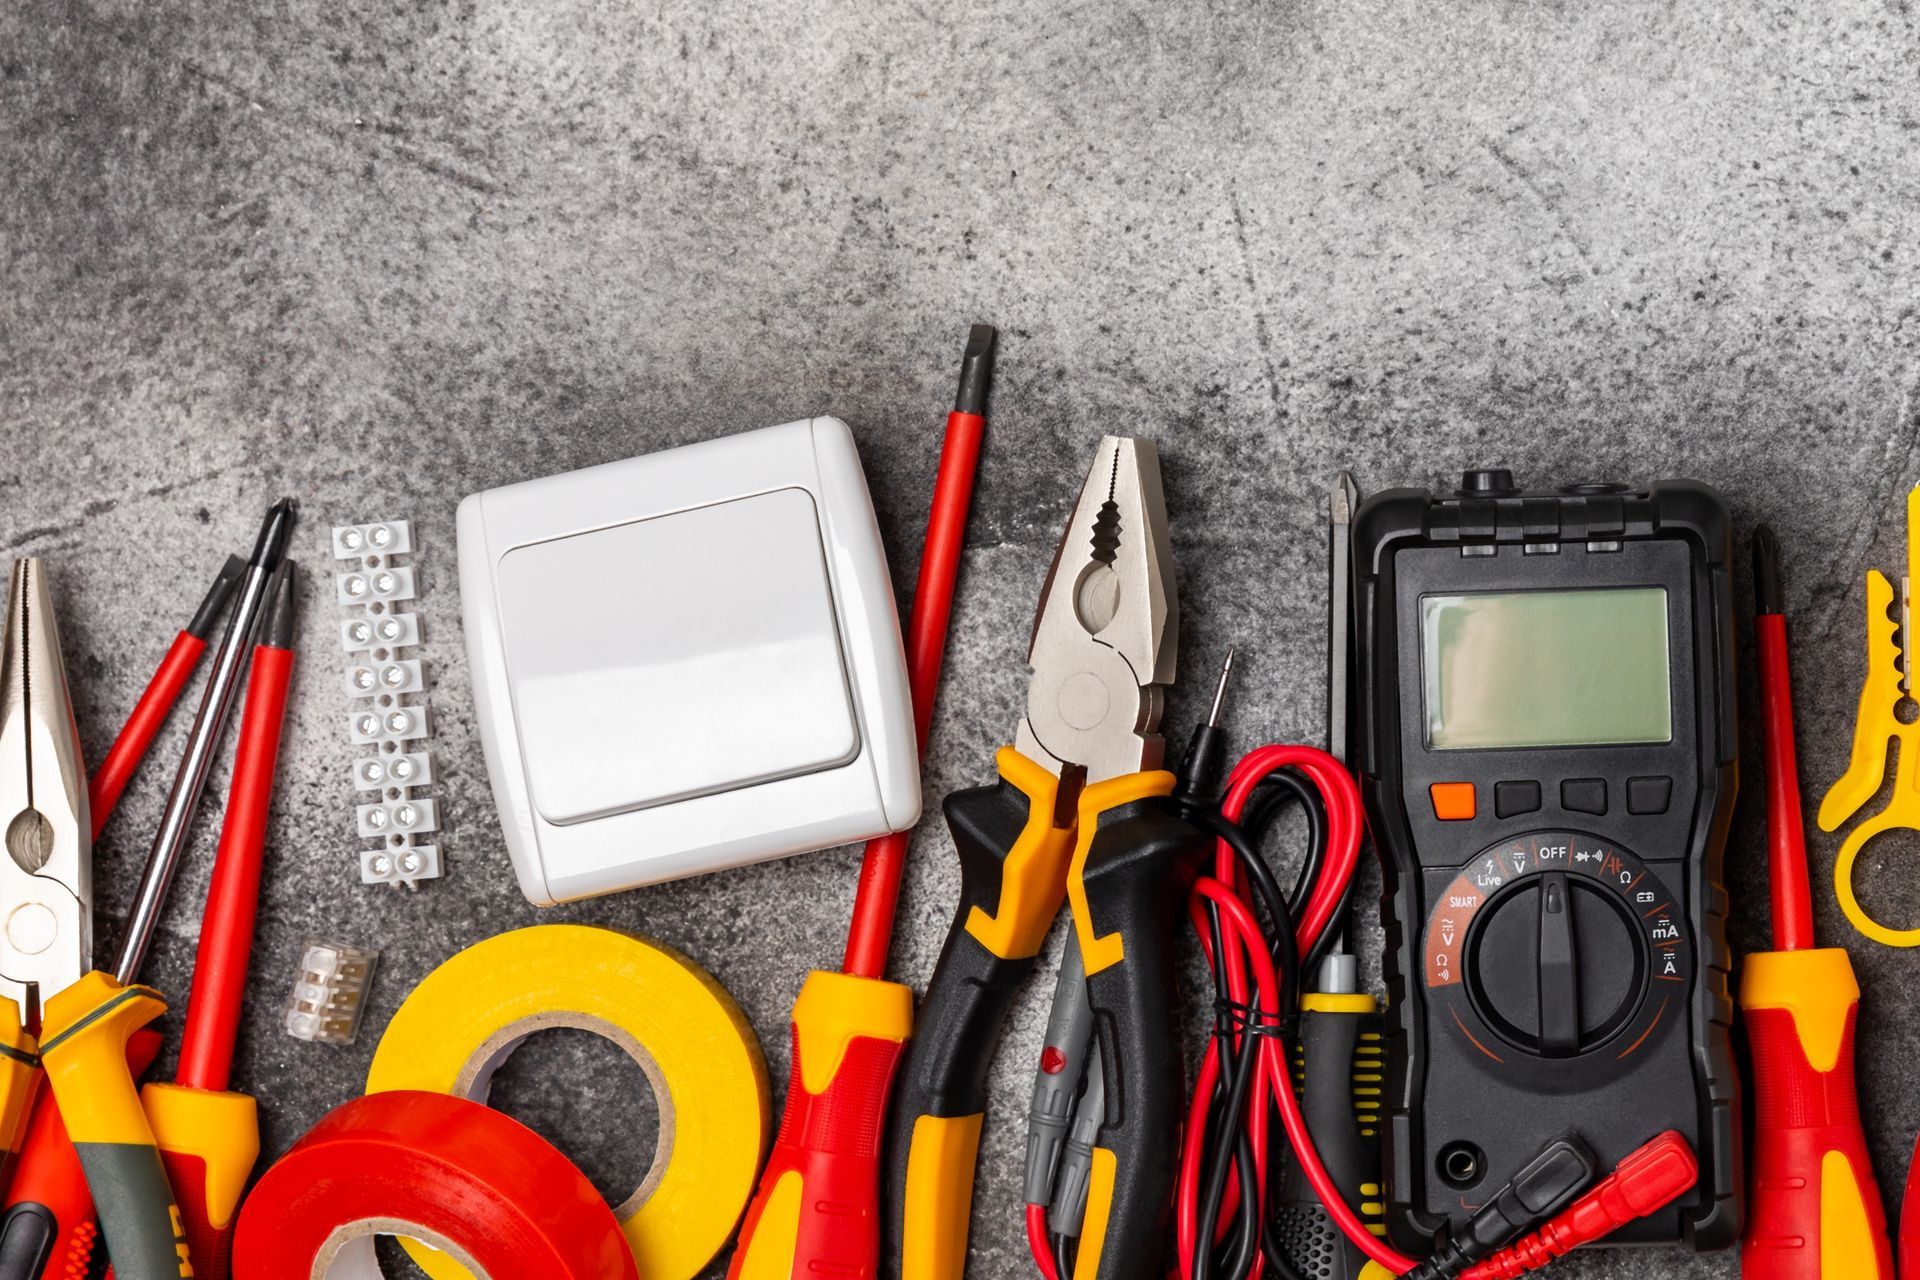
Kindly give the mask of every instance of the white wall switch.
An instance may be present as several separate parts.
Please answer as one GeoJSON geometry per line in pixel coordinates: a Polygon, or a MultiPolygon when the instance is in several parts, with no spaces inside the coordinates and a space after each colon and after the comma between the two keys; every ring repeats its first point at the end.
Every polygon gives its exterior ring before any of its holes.
{"type": "Polygon", "coordinates": [[[550,904],[846,843],[911,826],[920,815],[918,753],[897,610],[872,506],[850,432],[840,420],[824,416],[475,494],[459,506],[458,535],[463,613],[486,759],[510,854],[527,898],[550,904]]]}

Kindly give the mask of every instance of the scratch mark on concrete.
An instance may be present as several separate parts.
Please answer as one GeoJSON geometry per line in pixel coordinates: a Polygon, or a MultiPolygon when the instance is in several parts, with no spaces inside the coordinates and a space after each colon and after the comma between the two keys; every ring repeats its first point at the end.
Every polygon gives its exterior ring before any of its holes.
{"type": "Polygon", "coordinates": [[[153,486],[124,497],[97,499],[84,504],[77,515],[57,523],[27,529],[14,536],[6,545],[6,550],[13,550],[57,536],[70,533],[83,523],[111,513],[130,502],[140,502],[166,497],[178,491],[205,483],[226,474],[233,468],[224,468],[153,486]]]}
{"type": "Polygon", "coordinates": [[[243,85],[187,59],[181,64],[189,74],[241,101],[268,118],[284,122],[303,131],[325,137],[352,149],[366,149],[362,140],[374,141],[374,150],[384,149],[402,162],[430,175],[477,193],[492,195],[508,194],[504,186],[489,176],[435,155],[384,130],[377,130],[372,134],[356,128],[344,128],[322,119],[267,101],[243,85]]]}
{"type": "Polygon", "coordinates": [[[1590,276],[1597,278],[1600,274],[1588,247],[1575,231],[1556,200],[1537,181],[1529,170],[1518,162],[1491,139],[1481,139],[1481,145],[1506,173],[1524,189],[1553,221],[1559,234],[1574,249],[1590,276]]]}
{"type": "Polygon", "coordinates": [[[1272,340],[1260,289],[1256,280],[1244,212],[1238,197],[1237,188],[1230,187],[1230,202],[1242,265],[1242,275],[1249,294],[1257,344],[1260,350],[1270,401],[1279,417],[1284,419],[1288,416],[1272,351],[1272,340]]]}

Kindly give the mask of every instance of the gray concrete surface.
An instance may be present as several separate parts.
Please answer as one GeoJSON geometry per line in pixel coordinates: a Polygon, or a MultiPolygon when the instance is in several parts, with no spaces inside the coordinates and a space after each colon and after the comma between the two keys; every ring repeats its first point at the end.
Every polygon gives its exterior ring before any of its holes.
{"type": "MultiPolygon", "coordinates": [[[[1690,474],[1722,486],[1744,520],[1774,521],[1788,552],[1807,781],[1815,795],[1843,762],[1861,659],[1859,574],[1901,555],[1900,492],[1916,480],[1917,43],[1907,0],[1401,4],[1377,0],[1175,0],[1171,3],[641,3],[273,4],[12,0],[0,28],[0,548],[50,558],[88,751],[97,759],[209,570],[282,491],[304,502],[300,552],[319,568],[329,523],[410,515],[419,533],[450,877],[413,897],[358,886],[331,602],[310,608],[238,1078],[263,1099],[269,1156],[357,1089],[382,1023],[417,978],[462,944],[539,919],[591,920],[651,933],[702,959],[741,1000],[783,1080],[786,1009],[806,967],[837,957],[857,855],[846,849],[541,914],[513,888],[478,750],[458,615],[452,511],[466,492],[821,411],[846,417],[858,435],[903,593],[910,578],[957,349],[970,319],[1004,328],[1002,369],[926,786],[929,797],[983,779],[1019,708],[1027,616],[1072,487],[1100,431],[1144,432],[1162,442],[1185,597],[1184,666],[1191,679],[1236,643],[1246,658],[1235,722],[1250,738],[1314,738],[1321,722],[1321,486],[1342,465],[1373,489],[1501,460],[1535,481],[1690,474]],[[276,1029],[300,938],[317,931],[385,949],[369,1035],[345,1051],[300,1045],[276,1029]]],[[[515,1059],[501,1095],[621,1194],[645,1164],[653,1124],[638,1074],[560,1034],[515,1059]]],[[[1822,891],[1825,937],[1851,945],[1870,995],[1862,1027],[1864,1093],[1881,1174],[1897,1194],[1920,1110],[1907,1073],[1920,1043],[1911,958],[1852,937],[1822,891]]],[[[1024,1275],[1016,1202],[1019,1097],[1041,1013],[1029,1000],[1000,1064],[974,1238],[976,1275],[1024,1275]]],[[[947,836],[933,824],[916,841],[895,972],[918,983],[930,969],[955,887],[947,836]]],[[[166,786],[158,769],[142,776],[97,852],[99,917],[113,941],[166,786]]],[[[186,979],[213,832],[206,822],[151,969],[173,991],[186,979]]],[[[1747,802],[1730,856],[1740,945],[1762,942],[1761,831],[1747,802]]],[[[1733,1261],[1660,1255],[1586,1257],[1562,1269],[1577,1277],[1728,1277],[1733,1261]]],[[[1908,840],[1871,858],[1868,899],[1896,921],[1920,910],[1908,840]]],[[[1200,698],[1190,686],[1173,699],[1171,723],[1186,725],[1200,698]]]]}

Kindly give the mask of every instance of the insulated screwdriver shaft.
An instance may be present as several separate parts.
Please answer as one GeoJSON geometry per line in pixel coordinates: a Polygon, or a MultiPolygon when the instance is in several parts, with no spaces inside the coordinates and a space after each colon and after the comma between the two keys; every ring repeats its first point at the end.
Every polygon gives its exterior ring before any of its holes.
{"type": "Polygon", "coordinates": [[[237,556],[230,556],[189,623],[178,633],[113,744],[90,779],[89,804],[94,836],[97,837],[205,652],[214,627],[244,573],[246,564],[237,556]]]}
{"type": "Polygon", "coordinates": [[[293,661],[297,582],[292,561],[284,561],[275,574],[270,611],[253,654],[227,806],[207,899],[175,1083],[146,1085],[141,1094],[183,1216],[198,1280],[225,1280],[230,1272],[231,1236],[240,1200],[260,1147],[255,1099],[229,1089],[233,1053],[246,985],[265,850],[265,835],[293,661]]]}

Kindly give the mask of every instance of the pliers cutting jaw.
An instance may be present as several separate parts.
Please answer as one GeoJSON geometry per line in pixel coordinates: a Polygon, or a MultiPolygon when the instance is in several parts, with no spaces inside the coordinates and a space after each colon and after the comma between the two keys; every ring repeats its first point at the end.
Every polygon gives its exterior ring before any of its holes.
{"type": "Polygon", "coordinates": [[[85,772],[45,571],[37,556],[18,559],[12,569],[0,670],[0,821],[7,856],[0,859],[0,995],[12,999],[31,1026],[42,1001],[76,982],[92,966],[91,829],[85,772]]]}
{"type": "Polygon", "coordinates": [[[1017,731],[1015,747],[1025,756],[1063,777],[1080,767],[1089,783],[1160,767],[1165,745],[1159,731],[1165,692],[1176,670],[1178,613],[1169,530],[1157,450],[1151,441],[1106,435],[1075,506],[1042,589],[1028,658],[1033,672],[1027,712],[1017,731]]]}

